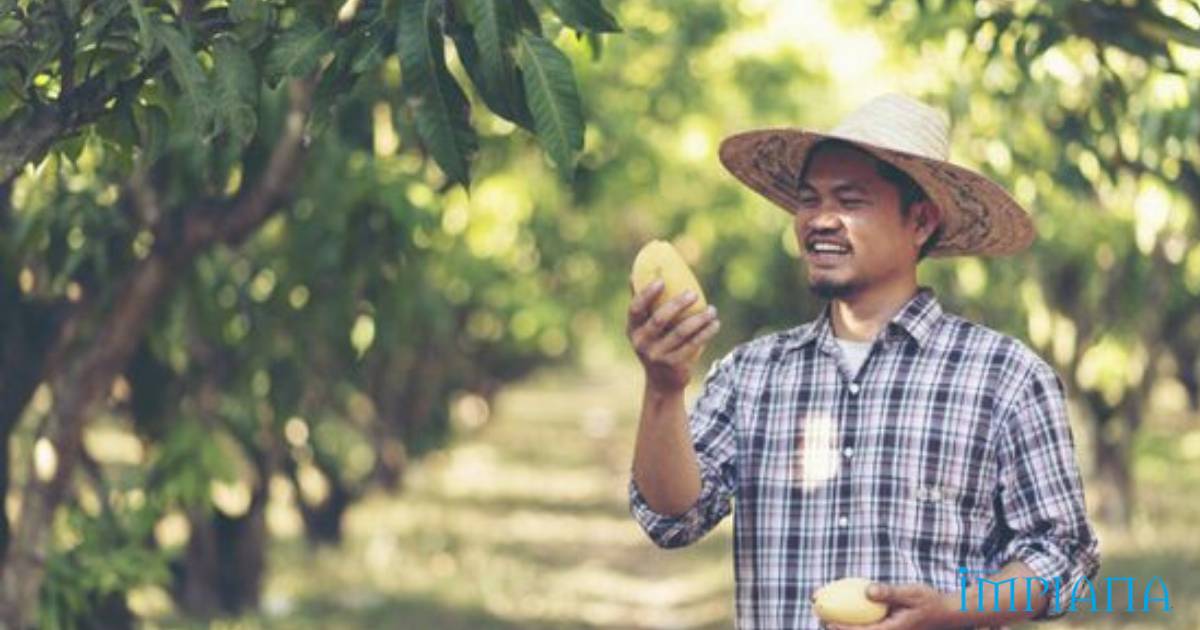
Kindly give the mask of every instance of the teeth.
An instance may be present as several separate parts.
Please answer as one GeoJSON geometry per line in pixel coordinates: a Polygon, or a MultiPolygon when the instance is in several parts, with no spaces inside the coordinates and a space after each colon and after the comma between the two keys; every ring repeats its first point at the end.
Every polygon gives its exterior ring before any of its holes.
{"type": "Polygon", "coordinates": [[[823,243],[815,243],[812,247],[812,251],[821,252],[844,253],[848,250],[843,247],[831,244],[823,243]]]}

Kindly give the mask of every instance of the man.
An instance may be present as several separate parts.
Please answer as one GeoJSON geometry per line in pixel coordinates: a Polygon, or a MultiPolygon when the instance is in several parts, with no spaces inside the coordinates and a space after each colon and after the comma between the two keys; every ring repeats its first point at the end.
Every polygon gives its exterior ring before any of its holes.
{"type": "Polygon", "coordinates": [[[1035,235],[1027,214],[1001,187],[972,171],[947,162],[949,131],[945,114],[910,98],[889,94],[865,104],[828,135],[795,129],[763,129],[734,135],[721,143],[721,161],[737,178],[794,215],[794,227],[814,294],[829,300],[816,320],[741,344],[713,365],[690,414],[682,398],[693,358],[720,326],[714,310],[677,319],[691,299],[683,295],[651,312],[649,306],[662,287],[653,285],[631,299],[627,333],[646,372],[645,390],[629,489],[631,513],[654,542],[665,549],[691,545],[734,510],[737,628],[748,629],[821,628],[809,600],[817,587],[844,576],[873,579],[870,598],[888,604],[888,616],[870,630],[998,626],[1023,619],[1057,618],[1068,610],[1072,584],[1095,576],[1099,565],[1098,543],[1088,519],[1061,382],[1051,367],[1020,341],[942,310],[931,288],[916,285],[916,264],[923,256],[1006,255],[1026,249],[1035,235]],[[978,577],[1001,583],[1013,576],[1015,589],[981,586],[978,577]]]}

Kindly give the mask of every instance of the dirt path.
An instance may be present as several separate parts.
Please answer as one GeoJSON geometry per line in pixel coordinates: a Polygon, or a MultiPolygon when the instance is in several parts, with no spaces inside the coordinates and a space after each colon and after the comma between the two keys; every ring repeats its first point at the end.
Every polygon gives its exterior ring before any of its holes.
{"type": "Polygon", "coordinates": [[[640,371],[620,366],[587,374],[571,371],[545,372],[500,395],[488,421],[447,450],[415,464],[400,497],[374,497],[357,506],[348,516],[346,545],[340,550],[305,551],[298,543],[273,555],[275,571],[267,589],[263,625],[354,628],[383,627],[443,630],[465,628],[732,628],[731,518],[698,544],[685,550],[660,550],[652,544],[629,515],[626,492],[641,385],[640,371]]]}
{"type": "MultiPolygon", "coordinates": [[[[637,628],[732,628],[731,518],[694,546],[671,551],[655,548],[629,516],[626,493],[642,379],[636,366],[624,365],[586,373],[570,370],[543,373],[502,393],[483,425],[465,433],[453,446],[414,465],[402,495],[373,497],[355,506],[347,517],[345,543],[339,549],[308,549],[299,537],[274,543],[262,614],[220,627],[464,629],[637,628]]],[[[1101,599],[1104,595],[1104,576],[1137,576],[1136,605],[1140,610],[1142,590],[1150,576],[1160,576],[1171,587],[1172,613],[1074,614],[1067,621],[1024,626],[1052,630],[1072,628],[1200,628],[1200,545],[1194,535],[1199,504],[1178,500],[1200,487],[1200,474],[1179,475],[1186,467],[1146,485],[1135,529],[1125,537],[1101,532],[1106,559],[1096,586],[1101,599]]],[[[1114,608],[1124,608],[1125,591],[1118,582],[1114,608]]],[[[698,379],[688,393],[696,394],[698,379]]]]}

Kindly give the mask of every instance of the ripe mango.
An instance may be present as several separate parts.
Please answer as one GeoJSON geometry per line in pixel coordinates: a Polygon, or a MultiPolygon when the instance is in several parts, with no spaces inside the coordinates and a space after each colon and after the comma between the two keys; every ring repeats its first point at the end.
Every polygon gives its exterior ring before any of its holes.
{"type": "Polygon", "coordinates": [[[851,577],[833,581],[823,586],[814,593],[814,613],[825,623],[860,625],[875,623],[883,619],[887,613],[887,605],[867,598],[867,590],[872,581],[868,579],[851,577]]]}
{"type": "Polygon", "coordinates": [[[661,240],[652,240],[642,247],[636,256],[633,265],[631,278],[635,293],[639,292],[656,279],[661,278],[664,282],[664,289],[659,292],[651,310],[656,310],[662,305],[687,290],[693,291],[698,297],[684,310],[679,319],[703,312],[707,305],[701,286],[693,273],[677,250],[668,242],[661,240]]]}

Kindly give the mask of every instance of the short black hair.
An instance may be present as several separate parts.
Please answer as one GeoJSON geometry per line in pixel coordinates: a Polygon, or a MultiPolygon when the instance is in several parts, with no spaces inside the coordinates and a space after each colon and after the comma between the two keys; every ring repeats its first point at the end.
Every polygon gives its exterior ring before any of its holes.
{"type": "MultiPolygon", "coordinates": [[[[821,151],[840,148],[851,150],[870,159],[879,175],[894,186],[899,193],[901,218],[908,219],[912,204],[929,199],[924,189],[910,176],[902,170],[872,154],[851,142],[835,138],[825,138],[815,143],[807,152],[797,182],[798,188],[805,182],[813,157],[821,151]]],[[[939,222],[937,228],[923,244],[918,254],[918,261],[924,259],[940,240],[944,225],[939,222]]]]}

